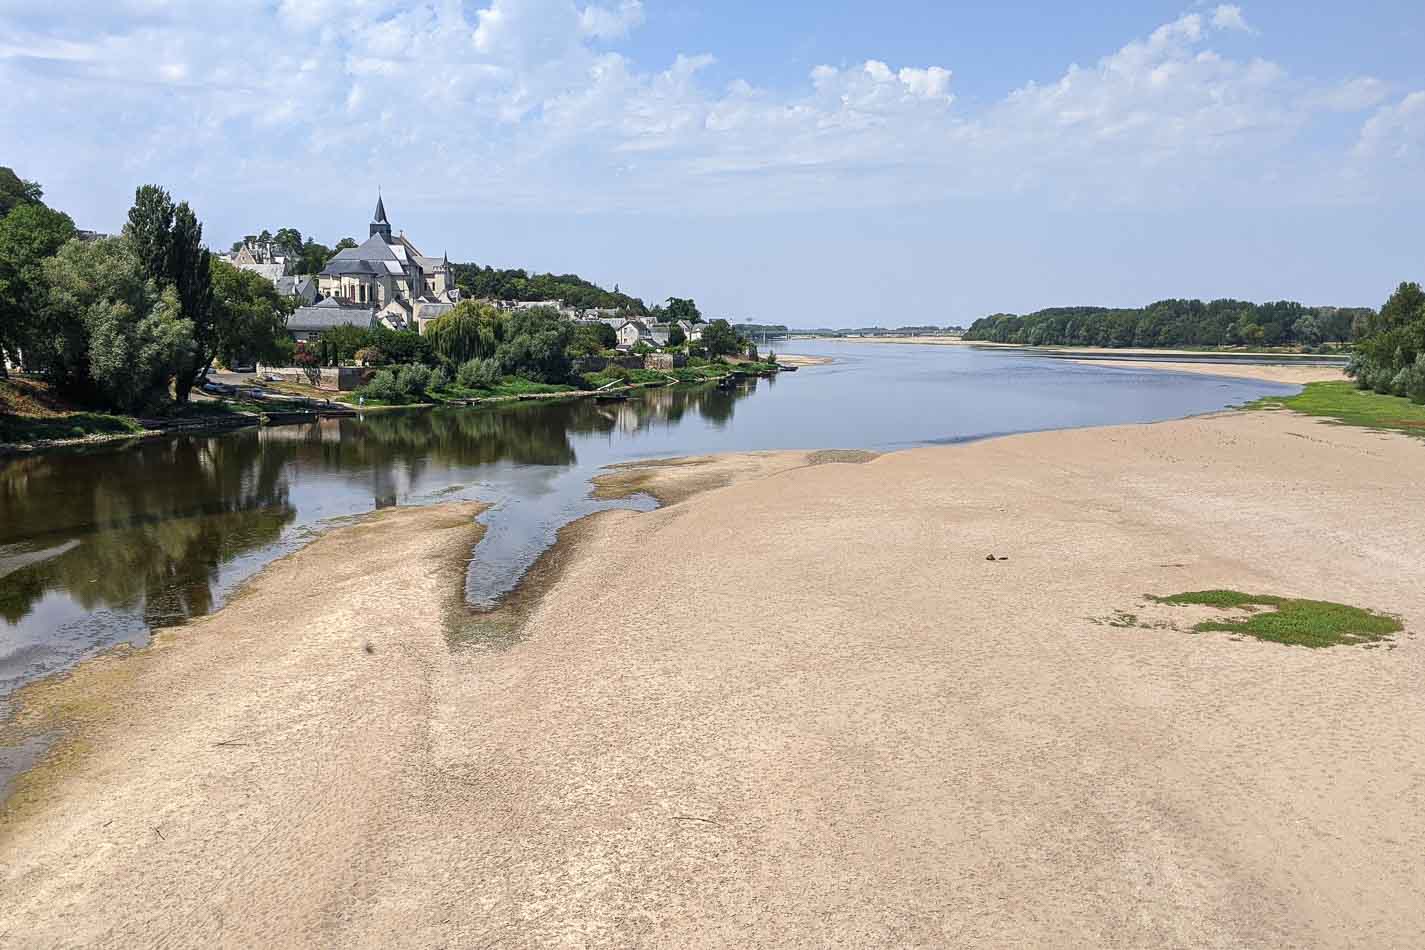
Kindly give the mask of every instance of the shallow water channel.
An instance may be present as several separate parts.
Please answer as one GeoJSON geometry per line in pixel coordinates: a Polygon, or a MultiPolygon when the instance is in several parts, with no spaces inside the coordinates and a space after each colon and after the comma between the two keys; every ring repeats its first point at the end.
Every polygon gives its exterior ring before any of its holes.
{"type": "Polygon", "coordinates": [[[150,632],[217,609],[243,580],[342,519],[392,505],[423,505],[459,498],[491,502],[466,584],[472,605],[492,605],[511,590],[566,523],[605,507],[653,507],[646,496],[611,503],[592,500],[590,479],[609,464],[643,459],[749,450],[836,448],[885,450],[1043,429],[1163,420],[1211,411],[1297,387],[1123,367],[1099,367],[970,348],[801,341],[786,345],[789,352],[834,356],[836,362],[723,392],[712,386],[654,389],[621,403],[527,402],[496,408],[391,412],[307,425],[151,440],[84,451],[54,452],[0,462],[0,695],[117,643],[144,644],[150,632]]]}

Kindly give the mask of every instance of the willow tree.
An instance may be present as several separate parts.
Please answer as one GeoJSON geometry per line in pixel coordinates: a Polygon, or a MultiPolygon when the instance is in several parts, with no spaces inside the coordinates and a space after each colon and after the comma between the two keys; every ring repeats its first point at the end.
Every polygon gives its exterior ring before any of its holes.
{"type": "Polygon", "coordinates": [[[431,322],[424,332],[435,353],[446,363],[457,367],[472,359],[488,357],[494,353],[498,344],[499,311],[488,304],[465,300],[448,313],[431,322]]]}

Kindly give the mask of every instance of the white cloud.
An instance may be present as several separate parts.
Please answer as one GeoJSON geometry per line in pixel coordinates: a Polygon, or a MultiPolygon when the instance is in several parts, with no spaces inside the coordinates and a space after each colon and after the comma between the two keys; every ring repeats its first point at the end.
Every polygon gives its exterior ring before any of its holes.
{"type": "Polygon", "coordinates": [[[1377,106],[1389,96],[1389,85],[1382,80],[1371,77],[1357,77],[1323,89],[1311,99],[1312,104],[1326,110],[1340,112],[1358,112],[1377,106]]]}
{"type": "Polygon", "coordinates": [[[1219,29],[1252,32],[1240,7],[1235,5],[1224,4],[1216,7],[1212,16],[1212,25],[1219,29]]]}
{"type": "Polygon", "coordinates": [[[1240,7],[1225,5],[1178,18],[1084,66],[1072,65],[1050,82],[1027,82],[996,101],[970,108],[957,104],[950,64],[890,62],[873,57],[849,66],[818,65],[800,89],[771,91],[749,76],[712,83],[713,52],[691,50],[648,70],[615,49],[645,18],[639,0],[489,0],[473,11],[459,0],[239,0],[217,6],[119,3],[87,18],[36,0],[9,0],[12,28],[0,43],[0,82],[16,93],[0,116],[0,140],[15,144],[5,158],[33,177],[89,182],[99,162],[121,180],[158,180],[191,188],[274,188],[277,181],[301,182],[302,200],[322,204],[349,200],[352,188],[400,177],[437,200],[536,208],[815,208],[848,203],[896,203],[936,197],[1041,193],[1048,201],[1159,205],[1239,192],[1255,200],[1310,201],[1333,192],[1335,169],[1352,156],[1350,189],[1363,194],[1392,176],[1382,156],[1419,154],[1423,105],[1414,96],[1383,106],[1389,87],[1369,76],[1324,83],[1297,79],[1269,59],[1235,59],[1213,48],[1215,36],[1250,29],[1240,7]],[[1357,142],[1303,144],[1318,117],[1372,109],[1357,142]]]}
{"type": "Polygon", "coordinates": [[[583,33],[589,36],[605,39],[623,38],[634,28],[642,24],[644,17],[643,7],[640,0],[624,0],[616,10],[593,5],[585,7],[580,15],[580,26],[583,33]]]}
{"type": "Polygon", "coordinates": [[[1355,158],[1366,160],[1381,159],[1414,165],[1425,165],[1425,90],[1418,90],[1407,95],[1397,103],[1380,108],[1365,123],[1354,151],[1355,158]]]}

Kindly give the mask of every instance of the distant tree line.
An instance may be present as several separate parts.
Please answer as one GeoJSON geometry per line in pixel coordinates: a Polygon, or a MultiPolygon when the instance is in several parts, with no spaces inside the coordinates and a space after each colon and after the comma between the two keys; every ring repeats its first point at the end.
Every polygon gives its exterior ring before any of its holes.
{"type": "Polygon", "coordinates": [[[46,206],[39,185],[18,179],[9,168],[0,170],[0,355],[49,381],[59,393],[86,405],[129,412],[154,409],[171,400],[186,404],[191,390],[216,359],[269,358],[281,352],[291,303],[278,296],[270,281],[235,269],[212,256],[202,243],[202,225],[186,201],[175,203],[167,192],[153,184],[138,188],[122,236],[81,241],[69,216],[46,206]]]}
{"type": "Polygon", "coordinates": [[[1377,314],[1372,314],[1362,328],[1347,371],[1362,389],[1369,389],[1379,393],[1407,397],[1417,403],[1425,404],[1425,294],[1418,283],[1407,282],[1400,285],[1377,314]]]}
{"type": "Polygon", "coordinates": [[[976,320],[964,335],[967,340],[1015,344],[1120,347],[1312,346],[1349,342],[1375,313],[1367,308],[1308,307],[1296,302],[1282,301],[1260,304],[1228,299],[1206,302],[1194,299],[1168,299],[1135,310],[1094,307],[1050,308],[1026,315],[996,314],[976,320]]]}
{"type": "Polygon", "coordinates": [[[642,300],[622,293],[618,288],[608,291],[576,275],[530,274],[522,269],[497,269],[476,264],[452,264],[455,282],[465,297],[477,299],[523,301],[562,300],[567,306],[578,309],[611,309],[639,317],[647,316],[650,312],[642,300]]]}

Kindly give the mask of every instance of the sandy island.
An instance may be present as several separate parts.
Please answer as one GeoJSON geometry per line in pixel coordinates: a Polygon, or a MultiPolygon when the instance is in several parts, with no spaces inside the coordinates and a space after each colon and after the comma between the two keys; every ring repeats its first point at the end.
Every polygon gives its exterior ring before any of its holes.
{"type": "Polygon", "coordinates": [[[451,644],[462,570],[478,531],[470,504],[382,512],[331,533],[267,569],[221,612],[162,635],[153,650],[109,655],[25,691],[7,737],[64,726],[59,751],[20,779],[0,818],[0,946],[562,946],[1411,947],[1425,938],[1425,642],[1403,634],[1391,648],[1318,650],[1102,622],[1121,609],[1159,620],[1142,596],[1219,587],[1331,599],[1401,614],[1410,632],[1425,629],[1425,445],[1400,435],[1345,428],[1280,412],[1229,413],[1163,424],[1034,434],[891,454],[753,454],[618,470],[603,490],[649,489],[674,503],[653,513],[606,512],[565,530],[557,581],[533,601],[513,642],[451,644]]]}
{"type": "Polygon", "coordinates": [[[1326,365],[1257,364],[1228,362],[1185,362],[1165,360],[1076,359],[1070,362],[1132,370],[1158,370],[1251,379],[1291,384],[1328,381],[1341,381],[1347,379],[1341,367],[1326,365]]]}

